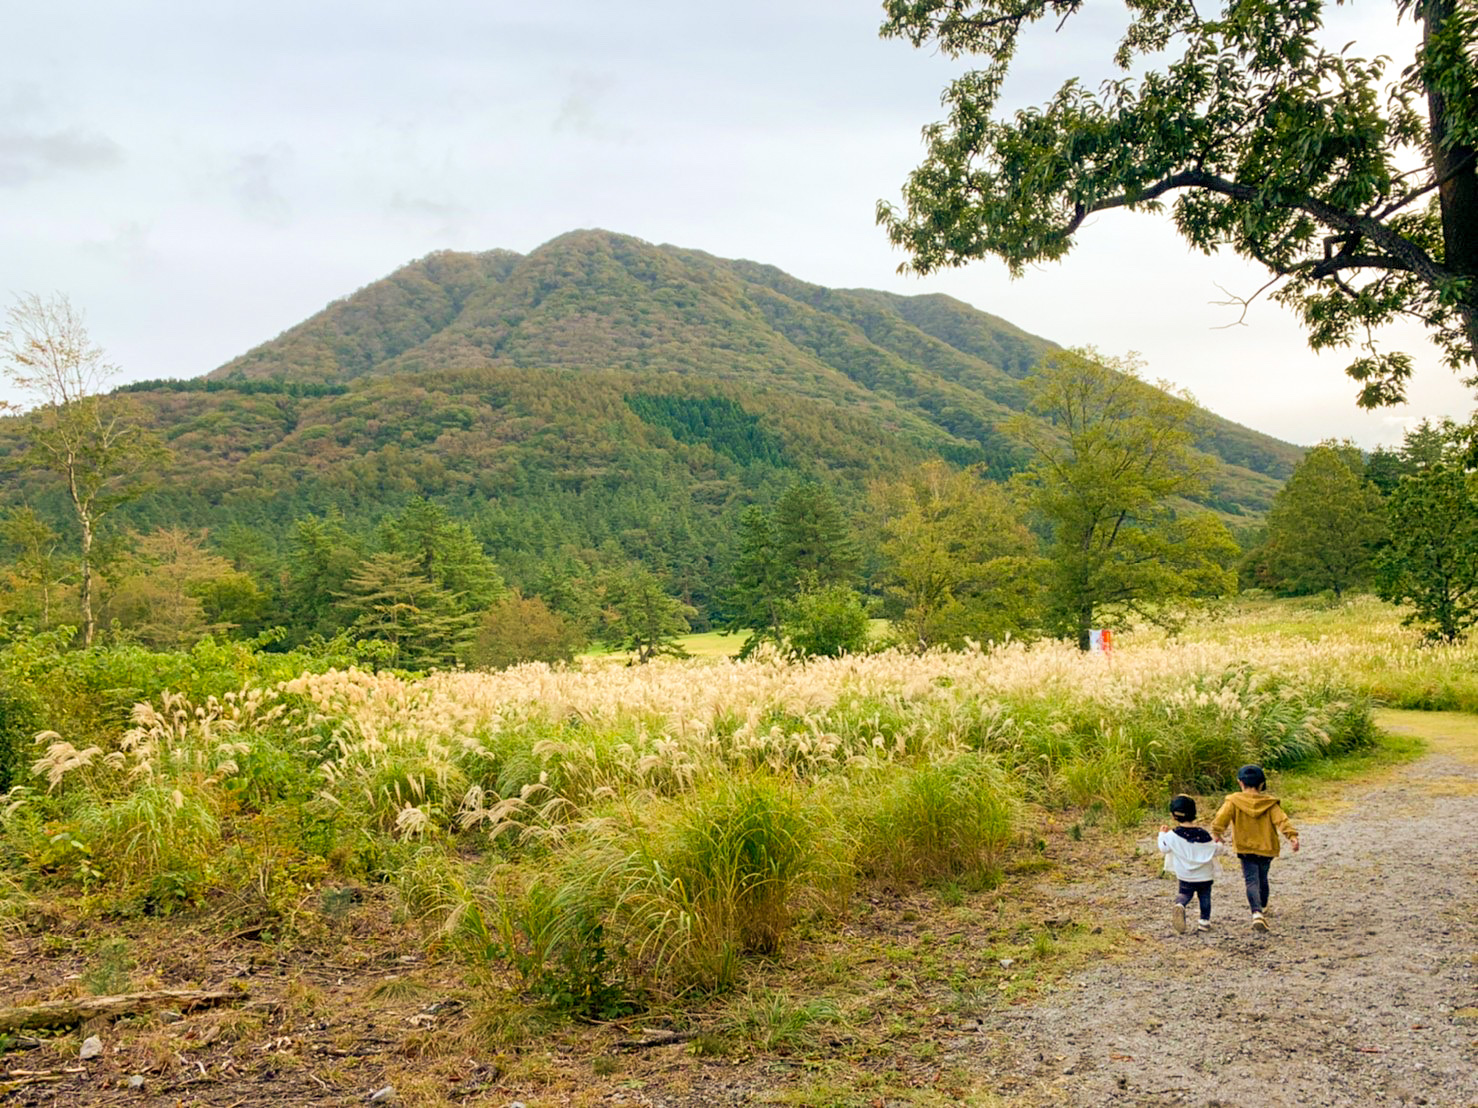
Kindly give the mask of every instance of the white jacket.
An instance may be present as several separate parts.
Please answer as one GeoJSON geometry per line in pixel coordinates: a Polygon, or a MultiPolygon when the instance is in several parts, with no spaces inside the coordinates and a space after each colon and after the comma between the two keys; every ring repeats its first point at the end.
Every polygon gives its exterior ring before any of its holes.
{"type": "Polygon", "coordinates": [[[1213,881],[1215,877],[1214,860],[1219,848],[1215,842],[1193,843],[1188,841],[1171,831],[1165,831],[1158,834],[1158,848],[1165,856],[1164,870],[1175,873],[1180,880],[1191,882],[1213,881]]]}

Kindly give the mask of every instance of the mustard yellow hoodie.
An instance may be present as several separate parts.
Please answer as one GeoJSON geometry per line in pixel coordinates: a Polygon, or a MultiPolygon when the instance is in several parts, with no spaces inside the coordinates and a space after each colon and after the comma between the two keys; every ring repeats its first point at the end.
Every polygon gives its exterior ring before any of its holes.
{"type": "Polygon", "coordinates": [[[1211,828],[1213,836],[1220,839],[1230,826],[1234,852],[1277,858],[1280,854],[1279,831],[1291,841],[1297,842],[1298,833],[1283,811],[1277,798],[1265,793],[1245,791],[1228,795],[1212,821],[1211,828]]]}

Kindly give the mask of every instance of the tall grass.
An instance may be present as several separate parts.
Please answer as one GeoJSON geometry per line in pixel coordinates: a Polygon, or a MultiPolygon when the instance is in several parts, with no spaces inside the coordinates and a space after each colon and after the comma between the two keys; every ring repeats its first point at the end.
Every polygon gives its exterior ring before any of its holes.
{"type": "Polygon", "coordinates": [[[996,867],[1015,834],[1021,810],[1020,785],[995,759],[985,755],[963,754],[945,761],[924,763],[882,776],[871,789],[859,790],[865,798],[856,819],[862,829],[858,863],[862,871],[900,884],[986,874],[996,867]]]}
{"type": "Polygon", "coordinates": [[[651,996],[735,987],[751,963],[785,949],[799,920],[840,913],[857,881],[968,883],[997,869],[1014,840],[1031,834],[1033,805],[1097,808],[1125,823],[1170,791],[1211,792],[1250,759],[1285,767],[1368,745],[1374,699],[1478,704],[1474,648],[1418,648],[1395,619],[1364,602],[1326,611],[1297,610],[1292,632],[1253,609],[1174,641],[1152,633],[1125,637],[1110,658],[1054,644],[916,655],[896,651],[792,666],[776,659],[573,669],[528,665],[493,674],[448,673],[417,680],[351,669],[302,674],[225,695],[163,693],[134,707],[126,730],[51,734],[29,753],[20,784],[0,807],[13,876],[106,889],[119,899],[173,890],[181,902],[246,888],[262,904],[307,892],[309,872],[397,877],[408,909],[472,961],[512,965],[528,987],[574,1010],[607,1014],[651,996]]]}

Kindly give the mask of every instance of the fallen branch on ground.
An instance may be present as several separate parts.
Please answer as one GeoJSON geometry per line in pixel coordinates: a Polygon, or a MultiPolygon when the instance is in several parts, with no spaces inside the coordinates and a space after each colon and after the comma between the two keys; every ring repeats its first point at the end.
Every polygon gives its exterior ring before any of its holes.
{"type": "Polygon", "coordinates": [[[4,1096],[31,1085],[60,1083],[63,1079],[62,1073],[51,1073],[50,1074],[38,1075],[7,1081],[0,1081],[0,1096],[4,1096]]]}
{"type": "Polygon", "coordinates": [[[167,1007],[177,1007],[183,1010],[220,1004],[236,1004],[248,999],[248,993],[236,990],[210,991],[175,989],[100,997],[59,1000],[26,1007],[0,1008],[0,1033],[21,1030],[64,1027],[79,1024],[95,1018],[129,1015],[167,1007]]]}
{"type": "Polygon", "coordinates": [[[619,1050],[636,1050],[676,1044],[696,1038],[697,1032],[681,1032],[643,1029],[644,1038],[617,1041],[613,1046],[619,1050]]]}

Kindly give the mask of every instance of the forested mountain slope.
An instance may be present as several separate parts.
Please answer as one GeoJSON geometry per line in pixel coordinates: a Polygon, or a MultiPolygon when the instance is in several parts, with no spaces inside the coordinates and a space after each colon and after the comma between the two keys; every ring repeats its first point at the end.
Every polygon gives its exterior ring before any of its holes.
{"type": "MultiPolygon", "coordinates": [[[[561,557],[602,550],[654,564],[699,590],[745,504],[769,502],[800,475],[831,484],[844,503],[861,510],[868,483],[934,455],[1006,476],[1020,464],[1020,450],[1001,427],[1026,402],[1022,379],[1052,344],[950,298],[821,288],[759,263],[730,260],[601,231],[579,231],[559,237],[525,256],[505,251],[431,254],[366,287],[200,379],[134,385],[128,390],[174,454],[152,491],[125,511],[131,524],[208,527],[219,542],[230,530],[276,548],[296,518],[335,510],[360,529],[417,495],[441,501],[470,524],[515,581],[531,579],[561,557]]],[[[1214,417],[1202,447],[1220,458],[1208,504],[1229,515],[1260,515],[1300,454],[1296,448],[1214,417]]],[[[28,500],[47,500],[44,477],[20,476],[28,500]]],[[[0,427],[0,453],[13,449],[15,433],[0,427]]]]}
{"type": "MultiPolygon", "coordinates": [[[[799,281],[770,266],[734,261],[598,230],[563,235],[523,257],[503,250],[479,254],[438,253],[411,264],[216,370],[210,377],[329,383],[409,371],[488,368],[619,370],[710,377],[752,388],[769,387],[890,418],[898,408],[916,414],[954,439],[958,451],[1009,468],[1014,451],[996,425],[1024,402],[1020,380],[1053,344],[943,295],[908,297],[867,290],[832,290],[799,281]]],[[[1210,450],[1242,468],[1280,479],[1288,474],[1298,452],[1284,443],[1214,418],[1210,450]]]]}

